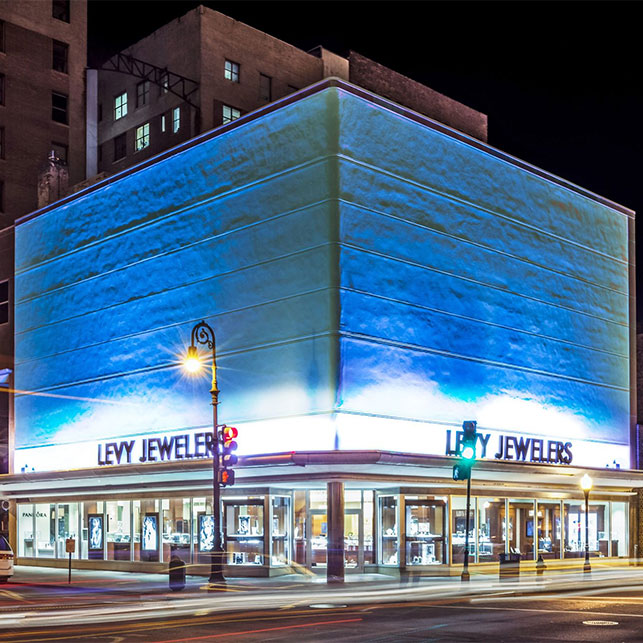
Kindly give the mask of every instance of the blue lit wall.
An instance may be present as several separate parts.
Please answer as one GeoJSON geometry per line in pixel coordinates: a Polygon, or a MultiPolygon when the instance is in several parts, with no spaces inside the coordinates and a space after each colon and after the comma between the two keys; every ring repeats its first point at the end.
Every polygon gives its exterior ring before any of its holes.
{"type": "MultiPolygon", "coordinates": [[[[16,388],[33,393],[16,396],[16,441],[18,449],[189,429],[210,424],[208,381],[187,379],[177,365],[194,323],[205,318],[217,332],[221,420],[241,424],[297,417],[296,430],[266,441],[254,438],[242,445],[244,453],[313,448],[385,448],[363,424],[363,418],[424,421],[427,432],[475,418],[483,428],[629,445],[627,216],[341,89],[329,88],[276,110],[24,222],[16,231],[16,388]],[[361,420],[325,434],[314,419],[327,418],[330,427],[339,415],[361,420]]],[[[424,450],[412,442],[404,450],[424,450]]]]}

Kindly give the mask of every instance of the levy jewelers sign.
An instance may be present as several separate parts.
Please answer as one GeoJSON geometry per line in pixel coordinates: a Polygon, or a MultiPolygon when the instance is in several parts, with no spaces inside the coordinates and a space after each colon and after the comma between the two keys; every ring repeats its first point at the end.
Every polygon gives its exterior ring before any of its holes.
{"type": "MultiPolygon", "coordinates": [[[[537,464],[547,463],[569,465],[573,458],[571,442],[567,442],[506,434],[496,434],[496,438],[491,445],[492,433],[478,432],[476,447],[477,457],[481,459],[492,458],[496,460],[526,462],[537,464]]],[[[464,434],[462,430],[453,431],[447,428],[445,454],[453,456],[458,455],[464,434]]]]}

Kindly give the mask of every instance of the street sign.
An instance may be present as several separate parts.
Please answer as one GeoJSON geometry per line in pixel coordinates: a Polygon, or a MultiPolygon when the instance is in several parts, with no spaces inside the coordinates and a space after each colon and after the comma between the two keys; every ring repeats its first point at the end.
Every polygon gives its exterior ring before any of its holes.
{"type": "Polygon", "coordinates": [[[66,553],[71,553],[69,554],[75,553],[75,547],[76,543],[75,539],[67,538],[65,542],[66,548],[66,553]]]}

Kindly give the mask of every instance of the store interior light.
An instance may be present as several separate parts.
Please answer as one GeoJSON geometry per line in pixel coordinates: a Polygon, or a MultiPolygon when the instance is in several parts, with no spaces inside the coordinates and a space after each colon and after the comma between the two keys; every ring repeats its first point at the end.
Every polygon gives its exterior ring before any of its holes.
{"type": "Polygon", "coordinates": [[[193,374],[197,373],[201,371],[203,367],[203,365],[199,357],[196,346],[190,346],[186,357],[183,362],[183,366],[187,372],[193,374]]]}

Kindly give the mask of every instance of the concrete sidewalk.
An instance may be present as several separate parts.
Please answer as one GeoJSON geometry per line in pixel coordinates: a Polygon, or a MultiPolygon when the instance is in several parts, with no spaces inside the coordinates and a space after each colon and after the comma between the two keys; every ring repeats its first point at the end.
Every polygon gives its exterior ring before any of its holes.
{"type": "MultiPolygon", "coordinates": [[[[384,587],[407,587],[430,592],[432,588],[452,591],[459,586],[462,594],[470,594],[494,592],[525,593],[536,593],[558,591],[573,591],[581,589],[635,586],[643,586],[643,567],[610,567],[602,566],[587,574],[577,569],[548,569],[540,577],[531,572],[523,573],[519,578],[500,580],[497,568],[486,573],[472,572],[470,583],[462,583],[459,576],[437,577],[415,575],[397,580],[382,574],[347,574],[345,586],[349,586],[353,591],[361,589],[367,592],[384,587]]],[[[168,575],[96,570],[72,570],[72,582],[68,585],[68,570],[60,568],[17,566],[14,575],[7,584],[0,587],[8,590],[33,589],[49,590],[58,594],[89,594],[151,596],[169,593],[168,575]]],[[[239,592],[296,590],[305,594],[307,590],[317,592],[326,588],[330,591],[343,585],[327,585],[325,576],[308,574],[291,574],[270,578],[227,578],[226,590],[239,592]]],[[[185,588],[180,594],[202,595],[208,588],[207,578],[187,575],[185,588]]]]}

